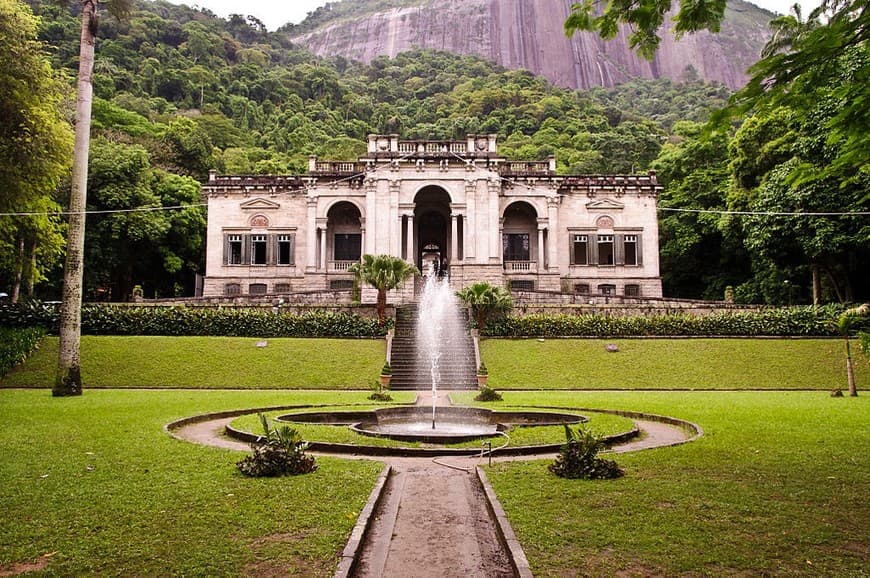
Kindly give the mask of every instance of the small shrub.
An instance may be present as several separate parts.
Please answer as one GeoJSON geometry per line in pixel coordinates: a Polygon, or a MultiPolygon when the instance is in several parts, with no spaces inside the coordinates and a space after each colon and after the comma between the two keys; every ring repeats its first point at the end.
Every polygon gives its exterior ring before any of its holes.
{"type": "Polygon", "coordinates": [[[303,474],[313,472],[318,468],[314,457],[304,454],[310,444],[302,440],[297,430],[285,425],[280,428],[270,428],[268,420],[264,414],[259,415],[265,434],[260,443],[252,444],[253,454],[236,463],[239,469],[244,475],[255,477],[271,477],[303,474]]]}
{"type": "Polygon", "coordinates": [[[385,375],[385,376],[389,375],[391,376],[393,372],[390,363],[386,361],[381,370],[381,375],[385,375]]]}
{"type": "Polygon", "coordinates": [[[480,390],[478,394],[474,399],[476,401],[484,402],[503,401],[502,395],[495,390],[487,386],[483,386],[480,390]]]}
{"type": "Polygon", "coordinates": [[[477,375],[488,375],[488,370],[484,363],[482,362],[481,362],[477,370],[477,375]]]}
{"type": "Polygon", "coordinates": [[[566,443],[561,449],[554,463],[547,467],[551,472],[560,477],[572,479],[611,479],[623,476],[624,472],[615,461],[598,458],[597,455],[605,446],[603,439],[590,431],[580,427],[575,431],[565,424],[566,443]]]}
{"type": "Polygon", "coordinates": [[[374,401],[383,402],[388,402],[393,400],[392,396],[383,387],[380,381],[373,381],[370,387],[374,392],[367,398],[374,401]]]}
{"type": "Polygon", "coordinates": [[[0,378],[19,363],[23,362],[38,345],[45,332],[42,327],[12,328],[0,327],[0,378]]]}

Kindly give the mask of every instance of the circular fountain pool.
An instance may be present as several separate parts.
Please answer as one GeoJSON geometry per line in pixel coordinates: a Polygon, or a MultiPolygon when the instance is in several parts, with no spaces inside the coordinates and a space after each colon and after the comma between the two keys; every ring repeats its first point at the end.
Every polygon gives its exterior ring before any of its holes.
{"type": "Polygon", "coordinates": [[[539,426],[574,424],[587,420],[583,416],[574,414],[545,412],[506,412],[475,408],[439,407],[435,408],[434,423],[431,409],[415,406],[383,408],[367,411],[296,413],[277,416],[276,421],[295,423],[315,423],[333,425],[347,425],[354,431],[363,435],[388,438],[396,440],[443,444],[454,443],[495,436],[516,425],[539,426]]]}

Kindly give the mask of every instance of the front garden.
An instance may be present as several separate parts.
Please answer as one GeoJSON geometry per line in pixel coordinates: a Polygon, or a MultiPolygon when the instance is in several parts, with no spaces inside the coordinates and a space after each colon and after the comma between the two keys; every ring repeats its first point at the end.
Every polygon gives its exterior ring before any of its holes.
{"type": "MultiPolygon", "coordinates": [[[[586,481],[560,479],[548,471],[549,459],[494,464],[486,470],[537,575],[862,575],[870,563],[867,496],[870,470],[870,404],[862,390],[870,381],[867,356],[855,353],[859,398],[831,398],[828,390],[846,387],[842,339],[567,339],[535,338],[482,340],[482,352],[492,385],[503,392],[504,402],[476,403],[473,391],[456,395],[456,402],[493,408],[585,407],[665,414],[700,424],[706,435],[690,444],[614,456],[626,475],[618,480],[586,481]]],[[[24,363],[0,379],[0,453],[0,507],[6,514],[0,522],[0,573],[43,571],[49,574],[329,575],[382,466],[376,462],[318,456],[315,473],[284,478],[250,479],[238,472],[239,453],[175,440],[162,429],[172,420],[208,412],[301,404],[370,407],[369,390],[383,363],[384,341],[376,339],[85,335],[82,341],[84,396],[57,400],[49,395],[57,357],[57,338],[45,337],[24,363]]],[[[591,421],[603,434],[624,431],[624,418],[609,417],[591,421]]],[[[348,433],[311,424],[303,433],[346,441],[348,433]]],[[[15,333],[16,361],[29,350],[34,335],[15,333]]],[[[236,422],[257,431],[254,413],[236,422]]],[[[533,434],[550,438],[563,435],[555,428],[533,434]]],[[[393,393],[399,403],[409,402],[411,394],[393,393]]]]}

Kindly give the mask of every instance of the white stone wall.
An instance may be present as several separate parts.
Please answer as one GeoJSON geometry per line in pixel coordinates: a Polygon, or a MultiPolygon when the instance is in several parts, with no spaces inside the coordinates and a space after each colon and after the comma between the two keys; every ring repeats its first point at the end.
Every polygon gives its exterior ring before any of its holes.
{"type": "MultiPolygon", "coordinates": [[[[536,290],[573,292],[577,283],[588,284],[593,294],[601,284],[615,285],[615,293],[623,294],[626,285],[638,285],[642,297],[661,297],[658,256],[657,188],[653,177],[618,177],[619,186],[611,177],[572,183],[551,171],[539,177],[531,173],[501,177],[497,171],[505,161],[494,157],[495,137],[486,137],[482,155],[471,163],[459,158],[361,159],[362,173],[342,179],[311,173],[288,186],[281,178],[212,177],[204,188],[208,201],[208,220],[205,296],[224,295],[227,283],[238,283],[244,295],[251,283],[265,283],[271,294],[279,284],[294,291],[328,289],[333,281],[351,279],[346,271],[334,269],[332,235],[336,232],[330,211],[339,203],[349,203],[358,210],[362,253],[396,255],[415,260],[422,206],[428,198],[447,220],[446,242],[442,250],[449,258],[453,285],[460,287],[481,280],[509,287],[512,281],[532,281],[536,290]],[[232,232],[249,234],[292,233],[295,240],[293,265],[225,265],[225,234],[232,232]],[[642,265],[571,264],[572,234],[638,235],[641,239],[642,265]],[[502,233],[529,233],[529,263],[503,264],[502,233]],[[462,220],[461,235],[456,224],[462,220]]],[[[402,301],[414,298],[406,287],[392,298],[402,301]]],[[[391,149],[407,145],[391,137],[387,140],[391,149]]],[[[319,170],[320,164],[313,158],[310,164],[319,170]]],[[[469,147],[475,147],[477,141],[469,139],[469,147]]]]}

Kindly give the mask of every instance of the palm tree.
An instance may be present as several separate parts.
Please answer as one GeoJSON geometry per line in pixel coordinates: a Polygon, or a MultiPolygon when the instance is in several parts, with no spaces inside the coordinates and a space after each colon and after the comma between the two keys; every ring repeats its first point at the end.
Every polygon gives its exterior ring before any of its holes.
{"type": "Polygon", "coordinates": [[[487,320],[495,316],[509,312],[513,306],[511,295],[505,288],[494,286],[487,282],[478,282],[460,290],[457,294],[472,310],[479,332],[483,332],[487,320]]]}
{"type": "Polygon", "coordinates": [[[866,303],[860,306],[851,308],[843,312],[838,318],[836,324],[838,330],[843,337],[845,342],[846,356],[846,364],[848,387],[850,396],[858,396],[854,376],[851,354],[850,339],[850,335],[859,319],[870,314],[870,303],[866,303]]]}
{"type": "Polygon", "coordinates": [[[377,309],[379,324],[384,325],[386,317],[386,300],[388,291],[394,289],[419,272],[415,266],[400,258],[389,255],[376,255],[365,254],[361,262],[350,267],[349,271],[357,275],[359,279],[377,289],[377,309]]]}
{"type": "MultiPolygon", "coordinates": [[[[93,89],[92,84],[95,39],[98,27],[98,10],[99,0],[80,0],[82,9],[74,146],[69,212],[69,224],[60,321],[58,370],[52,392],[53,396],[82,395],[80,356],[81,312],[85,218],[89,146],[93,89]]],[[[128,14],[131,6],[131,0],[111,0],[107,5],[109,12],[114,16],[122,18],[128,14]]],[[[68,1],[62,0],[59,3],[66,5],[68,1]]]]}

